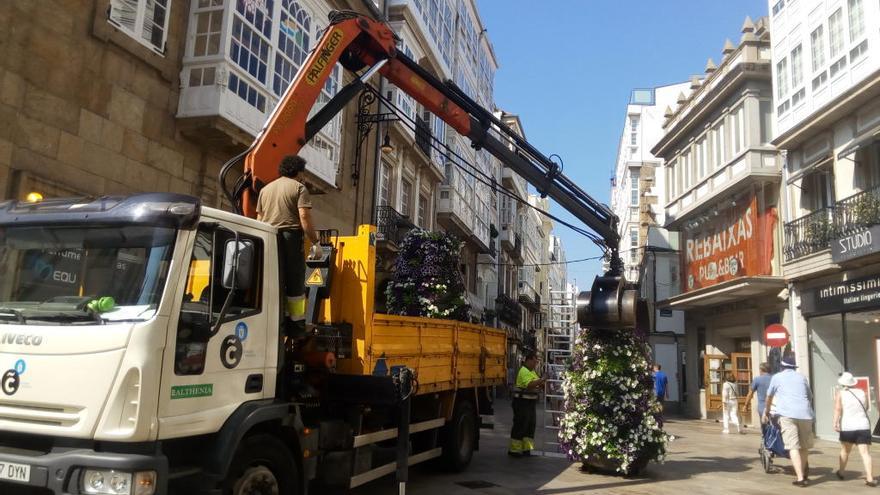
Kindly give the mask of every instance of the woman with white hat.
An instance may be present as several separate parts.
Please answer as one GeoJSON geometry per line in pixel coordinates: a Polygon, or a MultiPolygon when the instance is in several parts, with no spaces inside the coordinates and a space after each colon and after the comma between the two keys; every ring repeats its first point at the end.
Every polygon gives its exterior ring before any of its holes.
{"type": "Polygon", "coordinates": [[[845,372],[839,376],[838,383],[841,387],[836,393],[834,411],[834,429],[839,432],[839,440],[841,444],[841,449],[839,457],[839,470],[835,473],[838,479],[844,480],[843,472],[846,466],[853,445],[857,445],[865,471],[865,484],[872,487],[876,485],[872,471],[872,461],[869,448],[872,436],[868,414],[870,404],[864,391],[856,387],[857,381],[851,373],[845,372]]]}

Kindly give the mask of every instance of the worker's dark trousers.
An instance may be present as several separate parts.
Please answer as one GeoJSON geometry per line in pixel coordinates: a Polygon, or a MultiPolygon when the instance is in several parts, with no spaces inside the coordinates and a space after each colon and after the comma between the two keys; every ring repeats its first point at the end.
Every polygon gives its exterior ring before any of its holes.
{"type": "Polygon", "coordinates": [[[521,453],[530,451],[534,449],[534,437],[536,426],[536,411],[537,399],[514,398],[512,402],[514,416],[511,432],[510,452],[515,453],[521,453]]]}
{"type": "Polygon", "coordinates": [[[280,231],[283,251],[283,263],[285,274],[286,311],[288,318],[294,322],[303,322],[305,314],[305,260],[303,243],[304,239],[303,231],[299,229],[286,229],[280,231]]]}

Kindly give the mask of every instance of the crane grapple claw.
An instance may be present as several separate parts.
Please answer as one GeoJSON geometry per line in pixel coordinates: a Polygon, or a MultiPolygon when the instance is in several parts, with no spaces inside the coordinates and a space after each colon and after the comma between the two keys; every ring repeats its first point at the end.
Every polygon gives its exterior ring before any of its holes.
{"type": "Polygon", "coordinates": [[[598,276],[594,281],[591,291],[585,291],[580,293],[577,300],[577,320],[580,326],[585,328],[645,330],[648,323],[648,312],[647,303],[640,296],[637,286],[632,284],[627,284],[623,278],[618,276],[598,276]]]}

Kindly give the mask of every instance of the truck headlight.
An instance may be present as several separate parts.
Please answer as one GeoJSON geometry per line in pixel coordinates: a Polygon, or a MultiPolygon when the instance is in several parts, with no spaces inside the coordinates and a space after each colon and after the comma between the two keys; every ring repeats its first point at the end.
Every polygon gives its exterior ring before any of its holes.
{"type": "Polygon", "coordinates": [[[133,473],[112,470],[94,469],[86,469],[82,478],[82,487],[83,493],[94,495],[153,495],[156,487],[156,471],[141,471],[133,473]]]}

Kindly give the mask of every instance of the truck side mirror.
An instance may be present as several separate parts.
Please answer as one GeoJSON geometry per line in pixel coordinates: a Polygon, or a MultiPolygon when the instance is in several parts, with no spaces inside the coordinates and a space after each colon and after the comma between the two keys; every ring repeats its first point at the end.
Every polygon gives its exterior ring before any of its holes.
{"type": "Polygon", "coordinates": [[[254,243],[249,240],[231,240],[226,241],[224,249],[222,280],[223,287],[227,289],[249,289],[252,283],[252,271],[254,260],[254,243]]]}

